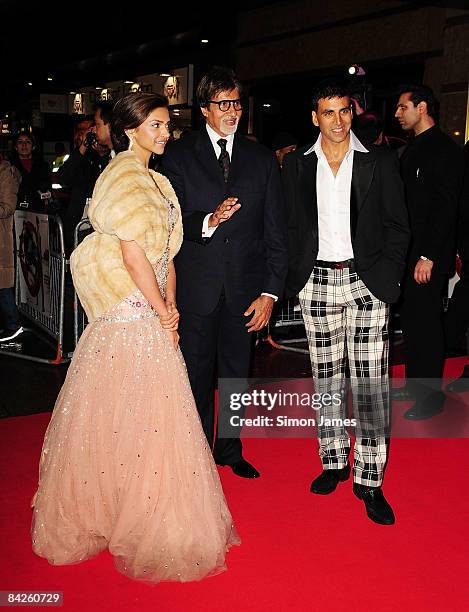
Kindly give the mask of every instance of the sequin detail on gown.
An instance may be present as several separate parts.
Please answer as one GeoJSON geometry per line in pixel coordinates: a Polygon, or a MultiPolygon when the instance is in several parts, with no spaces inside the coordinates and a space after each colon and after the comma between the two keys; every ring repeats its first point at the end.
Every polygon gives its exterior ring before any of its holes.
{"type": "MultiPolygon", "coordinates": [[[[129,577],[156,582],[164,580],[196,580],[224,571],[226,550],[239,542],[221,486],[217,470],[200,423],[180,350],[175,350],[168,334],[161,328],[157,315],[140,292],[136,291],[88,326],[80,339],[46,433],[40,463],[40,484],[35,499],[32,528],[33,550],[56,565],[80,562],[108,548],[114,558],[118,569],[129,577]]],[[[154,268],[160,289],[164,295],[168,273],[169,248],[154,268]]],[[[171,231],[178,214],[168,201],[171,231]]]]}

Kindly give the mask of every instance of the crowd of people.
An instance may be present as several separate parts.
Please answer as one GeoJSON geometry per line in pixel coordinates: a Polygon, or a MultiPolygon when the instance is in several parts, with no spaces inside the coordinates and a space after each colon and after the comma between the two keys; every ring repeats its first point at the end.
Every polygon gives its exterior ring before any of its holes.
{"type": "MultiPolygon", "coordinates": [[[[119,570],[131,577],[148,581],[200,579],[225,569],[225,552],[240,541],[223,493],[216,466],[228,466],[236,476],[252,480],[261,474],[244,455],[239,429],[224,437],[215,426],[214,379],[248,380],[255,333],[267,326],[276,302],[298,295],[306,330],[315,390],[326,398],[338,392],[341,402],[320,407],[318,433],[322,471],[310,484],[312,494],[329,495],[353,474],[353,490],[372,522],[392,526],[396,516],[382,489],[389,448],[390,398],[415,402],[404,416],[411,421],[431,418],[444,410],[443,367],[447,350],[460,350],[468,324],[469,181],[465,153],[436,125],[434,93],[426,86],[408,84],[396,97],[396,118],[411,139],[395,151],[385,137],[380,116],[368,110],[355,119],[351,96],[344,82],[329,78],[313,92],[311,111],[318,139],[302,147],[288,131],[277,134],[270,150],[237,130],[243,110],[243,86],[231,69],[215,66],[198,82],[197,101],[206,125],[176,141],[171,140],[167,98],[156,94],[131,93],[112,106],[98,105],[93,121],[83,120],[76,131],[75,148],[58,169],[56,176],[70,187],[71,198],[63,217],[73,281],[89,322],[79,342],[45,436],[38,489],[33,499],[32,549],[53,564],[75,563],[109,548],[119,570]],[[389,391],[390,312],[399,305],[405,343],[406,386],[389,391]],[[460,278],[445,321],[442,301],[458,253],[462,263],[460,278]],[[73,252],[72,228],[86,214],[94,230],[73,252]],[[357,421],[353,459],[345,415],[349,391],[357,421]],[[162,156],[158,173],[151,168],[152,155],[162,156]]],[[[33,196],[20,175],[34,167],[23,155],[34,143],[22,136],[17,143],[20,165],[1,164],[2,231],[9,233],[16,202],[33,196]]],[[[11,311],[12,261],[2,278],[2,314],[11,311]]],[[[469,365],[448,390],[469,391],[469,365]]],[[[218,424],[229,421],[229,406],[218,402],[218,424]]],[[[16,318],[5,326],[10,331],[21,324],[16,318]]]]}

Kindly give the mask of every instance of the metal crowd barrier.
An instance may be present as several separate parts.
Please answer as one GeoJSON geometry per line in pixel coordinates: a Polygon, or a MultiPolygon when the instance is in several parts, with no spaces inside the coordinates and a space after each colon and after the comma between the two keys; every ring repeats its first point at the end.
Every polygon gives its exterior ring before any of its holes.
{"type": "Polygon", "coordinates": [[[267,341],[274,347],[278,349],[305,354],[309,354],[308,348],[302,348],[294,345],[307,342],[305,329],[298,298],[296,297],[291,299],[282,301],[278,304],[270,323],[269,322],[267,341]],[[283,339],[282,340],[273,338],[277,328],[293,327],[293,326],[299,327],[300,337],[283,339]]]}
{"type": "MultiPolygon", "coordinates": [[[[76,291],[74,291],[74,342],[76,346],[88,322],[86,314],[81,304],[76,291]]],[[[77,225],[74,232],[74,249],[82,242],[85,237],[94,231],[89,220],[84,217],[77,225]]]]}
{"type": "MultiPolygon", "coordinates": [[[[49,359],[17,351],[0,349],[0,353],[37,362],[56,365],[70,361],[69,357],[63,355],[64,308],[65,292],[65,276],[66,264],[62,220],[56,215],[48,215],[48,246],[50,301],[49,312],[44,312],[44,309],[35,304],[22,301],[21,290],[21,275],[29,284],[35,294],[37,287],[43,285],[42,266],[43,253],[39,235],[39,229],[29,221],[25,220],[20,237],[20,249],[15,246],[16,268],[16,301],[19,312],[44,332],[48,341],[56,351],[55,358],[49,359]]],[[[43,306],[45,288],[42,286],[42,292],[43,306]]],[[[34,331],[34,328],[25,328],[25,331],[34,331]]]]}

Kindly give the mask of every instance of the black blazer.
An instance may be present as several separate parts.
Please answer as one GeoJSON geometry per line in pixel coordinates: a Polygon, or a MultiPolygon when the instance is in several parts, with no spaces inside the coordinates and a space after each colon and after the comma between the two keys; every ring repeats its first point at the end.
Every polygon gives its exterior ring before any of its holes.
{"type": "Polygon", "coordinates": [[[408,262],[411,270],[420,256],[426,256],[434,262],[435,269],[450,274],[454,271],[456,248],[456,237],[458,206],[464,176],[464,156],[459,146],[436,125],[417,135],[401,156],[402,177],[404,182],[412,236],[408,262]]]}
{"type": "Polygon", "coordinates": [[[201,315],[208,314],[215,308],[223,291],[230,313],[242,315],[251,302],[263,292],[281,296],[287,269],[286,227],[278,165],[275,157],[269,150],[239,134],[235,134],[228,184],[224,182],[222,172],[206,129],[202,129],[168,145],[163,157],[161,172],[167,176],[176,192],[183,214],[184,241],[175,261],[177,276],[177,300],[181,309],[201,315]],[[203,240],[202,235],[203,218],[213,211],[228,196],[238,197],[242,207],[228,221],[218,226],[212,238],[203,240]]]}
{"type": "MultiPolygon", "coordinates": [[[[400,291],[399,283],[404,270],[406,253],[410,235],[402,182],[400,178],[397,157],[389,150],[379,147],[369,146],[370,153],[354,152],[351,192],[351,231],[353,251],[358,274],[372,294],[384,302],[391,303],[398,299],[400,291]]],[[[288,213],[289,253],[289,269],[286,284],[287,297],[297,295],[306,285],[316,261],[319,247],[316,184],[317,158],[315,151],[305,155],[310,145],[287,155],[284,159],[282,173],[285,201],[288,213]]]]}
{"type": "Polygon", "coordinates": [[[461,194],[459,206],[458,229],[458,253],[462,260],[469,261],[469,140],[463,149],[465,156],[465,170],[464,185],[461,194]]]}

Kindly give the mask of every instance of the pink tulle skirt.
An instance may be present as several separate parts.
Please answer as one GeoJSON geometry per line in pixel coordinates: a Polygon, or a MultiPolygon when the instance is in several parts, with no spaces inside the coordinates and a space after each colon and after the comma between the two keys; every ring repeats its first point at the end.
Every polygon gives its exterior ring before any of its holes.
{"type": "Polygon", "coordinates": [[[46,432],[40,463],[39,487],[34,500],[32,535],[34,552],[56,565],[80,562],[106,549],[114,556],[117,568],[129,577],[151,581],[173,580],[182,581],[197,580],[224,570],[226,552],[230,546],[239,542],[224,496],[216,467],[202,429],[190,387],[182,353],[174,349],[168,335],[152,312],[134,300],[125,300],[111,311],[108,316],[89,325],[80,340],[46,432]]]}

